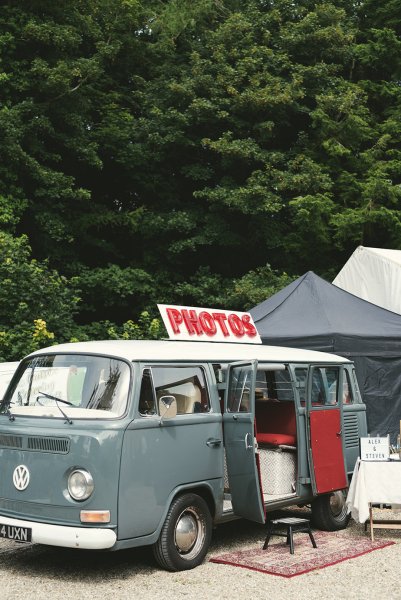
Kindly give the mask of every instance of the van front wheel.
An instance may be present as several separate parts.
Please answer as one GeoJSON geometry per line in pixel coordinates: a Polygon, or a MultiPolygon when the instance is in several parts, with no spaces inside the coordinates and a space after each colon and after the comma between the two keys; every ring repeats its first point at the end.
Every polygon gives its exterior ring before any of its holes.
{"type": "Polygon", "coordinates": [[[346,528],[350,518],[350,514],[347,514],[346,499],[346,490],[340,490],[317,497],[311,504],[312,512],[312,523],[316,528],[328,531],[334,531],[346,528]]]}
{"type": "Polygon", "coordinates": [[[174,499],[169,510],[158,540],[153,547],[153,552],[156,560],[161,567],[170,571],[178,571],[192,569],[202,563],[208,550],[212,533],[212,519],[206,502],[199,496],[195,494],[185,494],[174,499]]]}

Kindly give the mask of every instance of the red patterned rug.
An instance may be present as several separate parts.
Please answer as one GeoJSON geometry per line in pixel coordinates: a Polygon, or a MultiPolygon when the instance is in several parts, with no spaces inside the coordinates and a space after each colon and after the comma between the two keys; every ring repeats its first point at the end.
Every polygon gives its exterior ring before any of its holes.
{"type": "Polygon", "coordinates": [[[263,542],[256,548],[224,554],[210,559],[211,562],[226,564],[284,577],[293,577],[316,569],[320,569],[385,547],[393,544],[396,542],[385,540],[378,540],[373,542],[367,537],[355,539],[341,532],[328,532],[318,531],[313,533],[318,548],[314,549],[307,534],[294,534],[294,544],[295,552],[292,556],[284,540],[275,543],[274,536],[270,542],[267,550],[262,550],[263,542]]]}

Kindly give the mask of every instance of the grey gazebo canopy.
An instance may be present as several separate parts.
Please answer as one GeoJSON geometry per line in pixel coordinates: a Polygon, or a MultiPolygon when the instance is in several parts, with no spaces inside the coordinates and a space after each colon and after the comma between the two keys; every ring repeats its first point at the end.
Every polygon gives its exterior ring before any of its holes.
{"type": "Polygon", "coordinates": [[[401,409],[401,316],[372,304],[349,293],[324,280],[312,272],[308,272],[282,290],[250,310],[252,316],[264,344],[298,347],[330,352],[346,357],[354,361],[358,380],[363,399],[367,406],[368,430],[373,435],[385,435],[389,432],[393,441],[400,429],[401,409]]]}

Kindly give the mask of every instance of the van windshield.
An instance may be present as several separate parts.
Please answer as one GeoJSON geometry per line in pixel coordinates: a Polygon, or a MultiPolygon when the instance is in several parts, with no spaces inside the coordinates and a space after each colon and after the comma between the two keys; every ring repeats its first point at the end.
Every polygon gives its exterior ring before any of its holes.
{"type": "Polygon", "coordinates": [[[2,403],[1,412],[5,412],[9,408],[13,415],[55,416],[59,418],[63,415],[60,410],[74,418],[109,418],[122,416],[126,408],[130,377],[130,370],[128,364],[115,358],[79,355],[57,354],[53,355],[43,355],[28,359],[22,363],[18,379],[7,392],[2,403]]]}

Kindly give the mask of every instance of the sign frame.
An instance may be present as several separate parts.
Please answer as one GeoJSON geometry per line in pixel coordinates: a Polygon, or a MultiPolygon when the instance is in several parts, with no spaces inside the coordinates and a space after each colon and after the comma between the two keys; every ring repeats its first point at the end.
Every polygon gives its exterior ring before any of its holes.
{"type": "Polygon", "coordinates": [[[250,313],[209,308],[157,304],[159,310],[170,339],[192,341],[261,344],[262,341],[250,313]]]}
{"type": "Polygon", "coordinates": [[[390,440],[389,436],[383,437],[375,437],[360,437],[360,459],[363,461],[388,461],[390,458],[390,440]]]}

